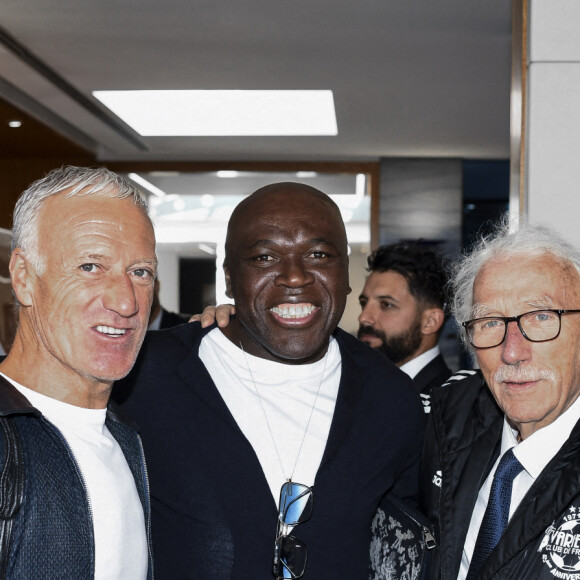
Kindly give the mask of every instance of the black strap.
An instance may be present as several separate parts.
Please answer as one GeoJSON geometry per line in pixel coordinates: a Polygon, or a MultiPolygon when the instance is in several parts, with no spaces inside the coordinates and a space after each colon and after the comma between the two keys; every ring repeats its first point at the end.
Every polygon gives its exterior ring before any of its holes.
{"type": "Polygon", "coordinates": [[[10,551],[10,544],[13,520],[23,502],[25,477],[24,470],[24,461],[21,442],[18,432],[13,420],[8,417],[0,417],[0,425],[2,429],[5,441],[5,462],[0,474],[0,578],[5,579],[7,563],[10,551]]]}

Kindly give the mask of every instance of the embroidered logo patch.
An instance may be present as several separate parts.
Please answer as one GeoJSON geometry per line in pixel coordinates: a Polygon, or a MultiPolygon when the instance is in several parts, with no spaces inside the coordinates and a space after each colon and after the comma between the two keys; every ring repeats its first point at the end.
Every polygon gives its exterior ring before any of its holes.
{"type": "Polygon", "coordinates": [[[442,485],[442,473],[439,469],[433,476],[432,483],[438,487],[441,487],[442,485]]]}
{"type": "Polygon", "coordinates": [[[574,506],[570,506],[568,514],[563,517],[556,528],[555,522],[547,528],[538,550],[541,555],[543,563],[548,567],[551,576],[568,580],[580,580],[580,510],[574,506]]]}

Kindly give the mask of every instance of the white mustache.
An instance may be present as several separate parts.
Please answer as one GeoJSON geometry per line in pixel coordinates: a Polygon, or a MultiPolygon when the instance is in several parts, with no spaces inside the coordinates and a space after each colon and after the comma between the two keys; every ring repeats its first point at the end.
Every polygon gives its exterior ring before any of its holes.
{"type": "Polygon", "coordinates": [[[533,382],[541,380],[554,380],[554,374],[551,370],[526,367],[503,366],[498,369],[494,375],[494,379],[497,383],[510,382],[518,383],[533,382]]]}

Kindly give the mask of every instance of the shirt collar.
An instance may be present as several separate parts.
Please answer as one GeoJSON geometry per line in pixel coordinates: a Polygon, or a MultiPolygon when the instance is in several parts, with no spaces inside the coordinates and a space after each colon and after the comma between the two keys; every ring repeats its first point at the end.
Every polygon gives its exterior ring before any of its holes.
{"type": "Polygon", "coordinates": [[[517,440],[518,432],[511,428],[504,416],[501,449],[502,456],[509,448],[514,448],[514,454],[532,478],[537,478],[541,472],[556,454],[569,437],[572,430],[580,418],[580,397],[578,397],[569,408],[551,423],[535,432],[519,444],[517,440]]]}
{"type": "Polygon", "coordinates": [[[423,368],[440,354],[440,350],[438,344],[436,346],[419,355],[401,366],[400,369],[413,379],[423,368]]]}
{"type": "Polygon", "coordinates": [[[148,326],[148,330],[160,330],[161,318],[162,318],[163,310],[164,309],[160,308],[158,313],[154,319],[149,322],[148,326]]]}

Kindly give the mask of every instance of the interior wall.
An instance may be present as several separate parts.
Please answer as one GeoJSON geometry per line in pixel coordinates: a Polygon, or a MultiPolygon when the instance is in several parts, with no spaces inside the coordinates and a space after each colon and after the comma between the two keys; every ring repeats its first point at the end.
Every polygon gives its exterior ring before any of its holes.
{"type": "Polygon", "coordinates": [[[7,352],[11,347],[16,329],[17,319],[16,311],[10,283],[9,264],[11,237],[11,232],[4,229],[0,229],[0,347],[1,345],[0,353],[7,352]]]}
{"type": "Polygon", "coordinates": [[[160,283],[159,297],[161,305],[168,311],[179,312],[179,257],[176,252],[169,250],[163,250],[158,246],[156,250],[158,261],[158,276],[160,283]]]}
{"type": "MultiPolygon", "coordinates": [[[[433,243],[448,258],[453,259],[460,253],[462,244],[463,188],[463,165],[461,160],[449,159],[381,159],[380,184],[379,220],[380,245],[405,240],[422,238],[433,243]]],[[[455,326],[449,323],[439,343],[442,352],[450,368],[457,370],[460,366],[460,352],[455,326]]]]}
{"type": "Polygon", "coordinates": [[[353,250],[349,257],[349,276],[351,292],[347,299],[347,304],[342,318],[340,324],[340,328],[356,336],[358,329],[358,317],[360,314],[359,296],[363,289],[367,273],[366,274],[368,248],[363,247],[353,250]]]}
{"type": "Polygon", "coordinates": [[[576,0],[530,0],[528,19],[528,67],[527,100],[528,104],[526,142],[527,159],[526,168],[526,201],[528,220],[533,223],[543,223],[556,227],[563,236],[580,246],[580,230],[577,225],[580,212],[580,40],[580,3],[576,0]]]}
{"type": "Polygon", "coordinates": [[[0,228],[10,229],[12,225],[12,215],[15,203],[22,192],[33,182],[41,178],[52,169],[67,165],[91,165],[91,161],[86,158],[59,158],[29,158],[25,159],[13,158],[0,158],[0,228]]]}
{"type": "Polygon", "coordinates": [[[405,239],[423,238],[440,243],[441,251],[450,256],[455,256],[461,247],[462,197],[462,161],[453,159],[385,159],[381,159],[380,188],[379,230],[381,245],[405,239]]]}

